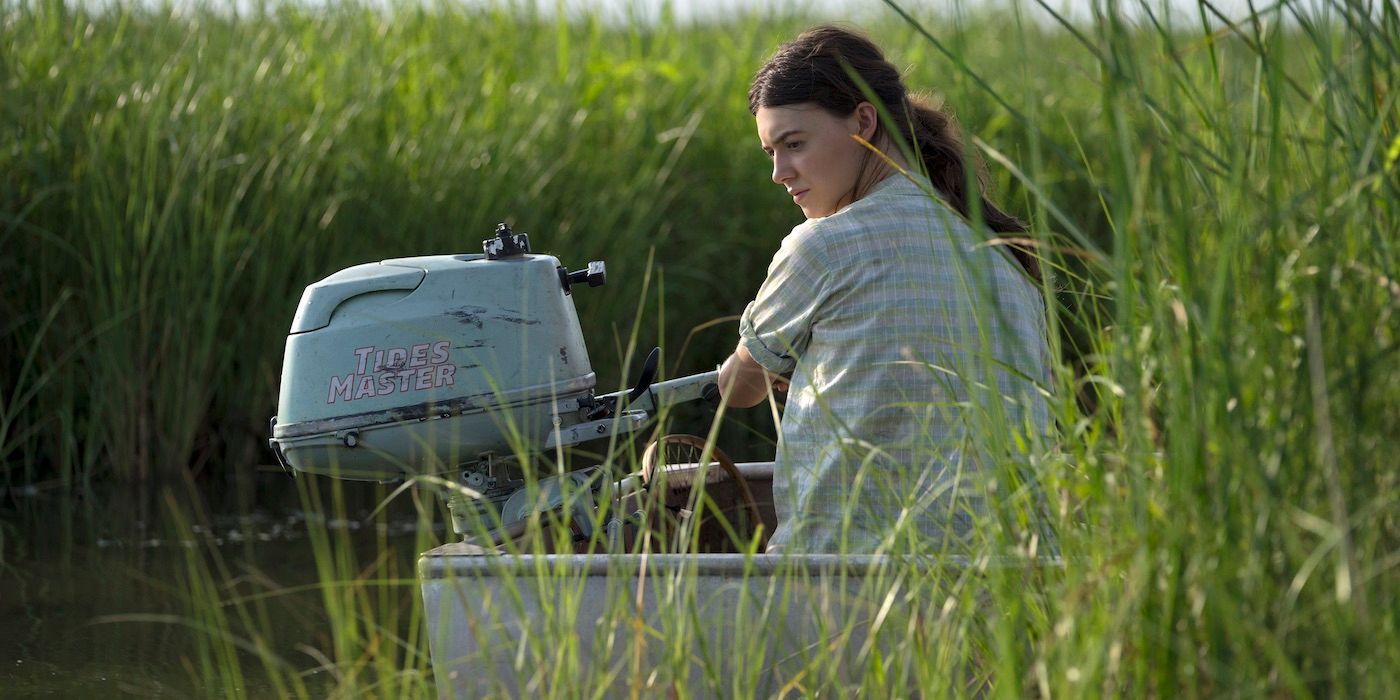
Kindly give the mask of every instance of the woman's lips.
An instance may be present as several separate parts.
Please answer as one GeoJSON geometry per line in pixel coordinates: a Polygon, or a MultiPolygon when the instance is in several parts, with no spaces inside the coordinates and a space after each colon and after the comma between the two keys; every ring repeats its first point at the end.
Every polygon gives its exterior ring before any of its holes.
{"type": "Polygon", "coordinates": [[[805,196],[809,190],[802,190],[795,192],[791,193],[794,202],[799,204],[805,196]]]}

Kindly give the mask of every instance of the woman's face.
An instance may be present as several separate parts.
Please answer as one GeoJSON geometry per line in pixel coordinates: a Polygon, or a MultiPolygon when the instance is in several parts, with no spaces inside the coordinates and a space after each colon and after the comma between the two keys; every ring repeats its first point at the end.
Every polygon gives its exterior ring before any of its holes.
{"type": "Polygon", "coordinates": [[[772,180],[784,187],[808,219],[829,216],[853,200],[854,192],[867,151],[851,136],[857,133],[868,140],[874,132],[874,107],[865,102],[848,117],[838,117],[811,102],[777,107],[760,107],[755,114],[759,138],[763,149],[773,162],[772,180]]]}

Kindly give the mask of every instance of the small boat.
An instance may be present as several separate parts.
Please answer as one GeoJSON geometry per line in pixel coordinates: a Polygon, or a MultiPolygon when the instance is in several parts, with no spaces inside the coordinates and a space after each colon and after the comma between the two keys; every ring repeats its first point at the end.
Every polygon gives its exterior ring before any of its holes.
{"type": "MultiPolygon", "coordinates": [[[[443,545],[420,555],[419,572],[438,693],[444,698],[548,696],[623,696],[744,697],[806,695],[821,687],[844,695],[869,684],[873,673],[884,673],[883,687],[915,689],[925,685],[914,663],[890,657],[911,650],[910,617],[923,611],[906,603],[912,598],[927,602],[936,587],[950,585],[969,567],[964,557],[914,564],[884,556],[788,555],[730,552],[702,553],[505,553],[464,542],[443,545]]],[[[772,462],[737,464],[758,502],[766,528],[772,528],[772,462]]],[[[720,509],[737,521],[744,508],[717,489],[720,509]]]]}
{"type": "Polygon", "coordinates": [[[599,395],[571,293],[607,279],[602,261],[572,273],[553,256],[530,254],[529,238],[501,224],[481,253],[393,259],[344,269],[306,288],[288,337],[270,444],[285,469],[347,479],[419,481],[439,485],[448,496],[455,530],[467,539],[422,553],[419,566],[436,683],[442,697],[617,696],[749,697],[875,688],[899,695],[934,682],[919,659],[927,601],[951,599],[943,589],[969,569],[957,556],[914,562],[879,556],[765,555],[762,533],[773,532],[772,463],[727,464],[705,442],[691,461],[661,458],[659,470],[617,478],[599,468],[540,475],[540,457],[589,440],[626,441],[672,404],[718,398],[716,371],[655,382],[659,351],[652,351],[632,389],[599,395]],[[577,547],[518,546],[542,516],[569,518],[577,547]],[[507,523],[482,539],[472,523],[507,523]]]}

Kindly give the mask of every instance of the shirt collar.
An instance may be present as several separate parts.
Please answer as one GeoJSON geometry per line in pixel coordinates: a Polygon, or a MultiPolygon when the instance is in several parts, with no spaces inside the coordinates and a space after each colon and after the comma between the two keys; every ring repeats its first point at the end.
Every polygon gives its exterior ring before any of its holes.
{"type": "Polygon", "coordinates": [[[910,170],[903,173],[896,171],[877,183],[864,196],[869,197],[878,193],[892,193],[902,191],[906,193],[916,192],[920,194],[926,193],[932,189],[932,185],[929,179],[915,171],[910,170]]]}

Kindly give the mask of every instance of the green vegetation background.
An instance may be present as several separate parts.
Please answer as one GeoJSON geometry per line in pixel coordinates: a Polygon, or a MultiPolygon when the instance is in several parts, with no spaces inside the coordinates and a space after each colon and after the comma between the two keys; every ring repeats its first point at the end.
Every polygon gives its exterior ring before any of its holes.
{"type": "MultiPolygon", "coordinates": [[[[626,340],[639,313],[642,339],[676,352],[693,326],[741,311],[798,213],[771,182],[743,99],[750,74],[775,45],[808,23],[802,16],[749,16],[714,25],[611,26],[592,18],[561,23],[525,6],[473,10],[454,4],[263,6],[241,16],[199,9],[83,10],[61,2],[0,2],[0,482],[63,487],[194,474],[217,483],[266,460],[267,417],[274,413],[283,338],[304,286],[350,264],[404,255],[475,251],[497,221],[508,220],[570,266],[607,259],[610,285],[576,296],[594,365],[606,386],[622,383],[626,340]]],[[[1064,361],[1056,385],[1067,462],[1046,471],[1072,567],[1033,619],[1036,653],[1008,666],[1005,689],[1056,688],[1074,694],[1373,695],[1393,688],[1400,662],[1400,463],[1400,355],[1397,351],[1400,25],[1394,6],[1337,1],[1306,7],[1288,3],[1227,21],[1208,4],[1166,20],[1141,7],[1133,24],[1110,12],[1078,24],[1034,23],[1013,11],[956,18],[876,13],[867,26],[916,85],[944,96],[987,161],[996,198],[1027,219],[1057,277],[1053,304],[1064,361]]],[[[684,358],[666,358],[683,373],[710,369],[734,342],[730,323],[699,332],[684,358]]]]}

